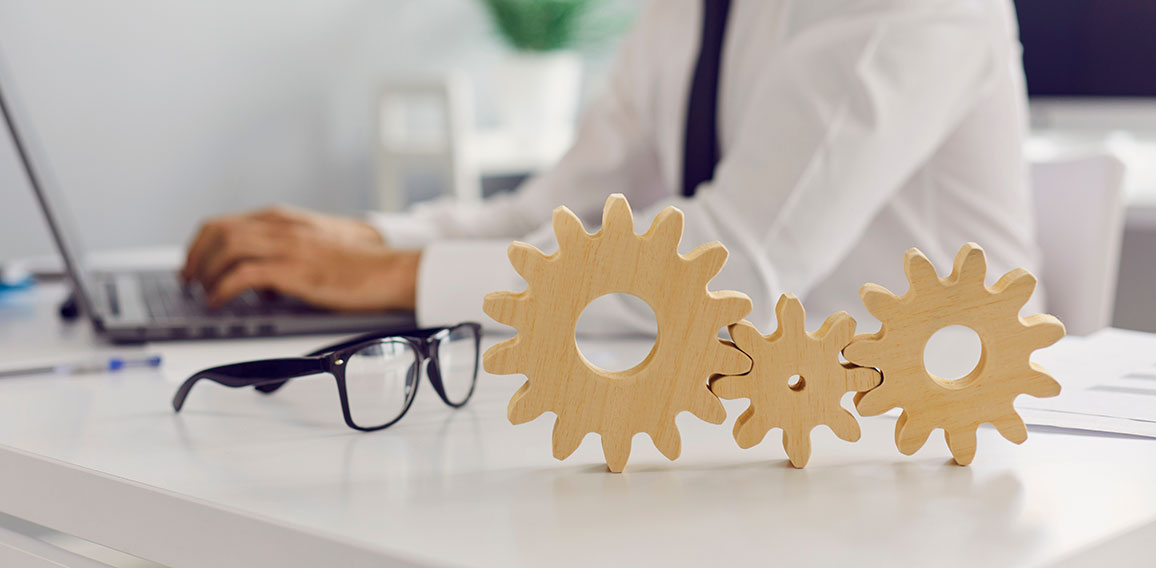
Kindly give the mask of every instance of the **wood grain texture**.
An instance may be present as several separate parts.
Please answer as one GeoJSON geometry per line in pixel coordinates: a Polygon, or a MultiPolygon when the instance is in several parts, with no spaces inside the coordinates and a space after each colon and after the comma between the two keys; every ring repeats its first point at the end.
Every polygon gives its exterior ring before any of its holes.
{"type": "Polygon", "coordinates": [[[776,307],[778,326],[773,334],[764,336],[750,323],[745,320],[729,327],[735,345],[752,358],[752,370],[745,375],[718,377],[710,381],[711,390],[723,399],[747,398],[751,404],[738,418],[734,427],[734,438],[741,448],[750,448],[761,442],[769,430],[780,427],[783,431],[783,444],[792,465],[800,469],[808,463],[811,453],[810,434],[817,425],[825,424],[841,439],[854,443],[861,436],[857,419],[839,403],[844,394],[850,391],[866,391],[880,384],[881,376],[875,369],[852,366],[841,362],[838,355],[853,338],[856,323],[845,311],[829,316],[815,333],[805,331],[805,312],[801,302],[791,293],[780,297],[776,307]]]}
{"type": "Polygon", "coordinates": [[[710,292],[706,285],[723,267],[728,251],[718,242],[701,245],[685,256],[677,252],[683,229],[683,213],[672,206],[661,212],[644,235],[634,233],[633,215],[624,197],[615,193],[605,203],[602,228],[595,234],[586,233],[579,219],[565,207],[555,209],[552,221],[560,249],[549,257],[529,244],[514,242],[509,249],[510,261],[529,286],[522,292],[496,292],[486,295],[483,308],[491,318],[516,328],[517,336],[487,349],[483,360],[486,371],[497,374],[525,374],[527,380],[509,402],[508,417],[513,424],[525,423],[548,411],[557,414],[553,432],[553,455],[561,460],[573,453],[588,432],[599,432],[609,470],[620,473],[627,463],[634,434],[645,431],[662,454],[672,461],[680,455],[682,445],[674,418],[685,409],[707,422],[721,424],[726,412],[707,384],[714,374],[741,374],[750,370],[750,358],[718,337],[718,330],[742,319],[752,309],[750,298],[737,291],[710,292]],[[594,298],[613,293],[629,293],[645,301],[656,315],[658,332],[654,347],[642,362],[630,369],[614,373],[597,367],[583,357],[574,340],[578,317],[594,298]]]}
{"type": "Polygon", "coordinates": [[[942,427],[951,453],[959,465],[969,465],[976,452],[976,428],[983,423],[992,423],[1005,438],[1018,444],[1027,439],[1026,427],[1012,405],[1020,393],[1044,398],[1059,395],[1060,385],[1030,358],[1032,352],[1057,342],[1065,333],[1063,325],[1055,316],[1038,314],[1023,318],[1018,315],[1035,288],[1036,278],[1022,267],[1006,273],[991,287],[984,285],[987,269],[984,251],[974,243],[965,244],[956,256],[952,274],[940,279],[930,261],[917,248],[906,251],[905,270],[911,288],[900,297],[880,286],[866,283],[859,293],[868,310],[883,323],[876,334],[858,336],[844,350],[844,357],[854,364],[879,368],[884,378],[879,388],[856,395],[855,404],[862,416],[877,415],[896,407],[904,409],[895,430],[896,445],[902,453],[911,455],[924,445],[932,430],[942,427]],[[924,349],[931,336],[941,328],[958,324],[973,329],[980,338],[983,352],[974,371],[953,382],[933,375],[924,367],[924,349]]]}

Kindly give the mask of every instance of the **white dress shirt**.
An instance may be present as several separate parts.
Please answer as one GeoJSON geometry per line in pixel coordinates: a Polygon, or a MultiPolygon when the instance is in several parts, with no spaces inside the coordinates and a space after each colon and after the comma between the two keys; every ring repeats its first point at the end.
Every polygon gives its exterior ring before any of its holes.
{"type": "MultiPolygon", "coordinates": [[[[774,329],[774,305],[782,292],[800,296],[812,321],[846,310],[860,321],[860,332],[878,328],[856,295],[861,284],[874,281],[900,294],[908,288],[902,267],[905,249],[918,246],[945,276],[959,247],[972,240],[987,251],[990,283],[1012,267],[1039,268],[1021,143],[1026,129],[1026,98],[1014,9],[1010,0],[733,0],[722,53],[718,116],[721,158],[712,181],[700,185],[692,198],[679,196],[685,114],[701,24],[700,0],[662,0],[650,4],[623,43],[605,92],[586,109],[573,146],[552,169],[528,181],[515,192],[472,205],[436,201],[402,215],[372,215],[387,241],[396,248],[424,247],[418,278],[417,319],[423,327],[470,320],[496,325],[480,311],[486,292],[526,288],[505,255],[511,240],[524,240],[549,253],[557,249],[549,222],[553,208],[564,204],[581,217],[591,233],[598,227],[604,201],[610,193],[626,194],[643,233],[657,212],[673,204],[686,214],[681,253],[713,240],[729,248],[729,260],[709,288],[739,290],[752,297],[754,309],[748,318],[767,334],[774,329]]],[[[625,301],[583,321],[594,332],[654,332],[654,318],[644,305],[625,301]]],[[[1024,311],[1039,311],[1039,290],[1024,311]]]]}

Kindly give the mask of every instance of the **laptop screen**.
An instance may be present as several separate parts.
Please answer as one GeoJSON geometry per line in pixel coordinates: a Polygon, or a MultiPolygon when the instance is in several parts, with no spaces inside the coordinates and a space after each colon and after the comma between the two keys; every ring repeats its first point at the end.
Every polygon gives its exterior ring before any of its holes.
{"type": "Polygon", "coordinates": [[[13,77],[0,53],[0,111],[21,163],[59,249],[67,271],[74,284],[78,302],[86,313],[95,319],[88,271],[83,264],[79,242],[75,237],[72,220],[64,210],[57,187],[48,170],[46,161],[29,123],[29,117],[19,103],[13,77]]]}

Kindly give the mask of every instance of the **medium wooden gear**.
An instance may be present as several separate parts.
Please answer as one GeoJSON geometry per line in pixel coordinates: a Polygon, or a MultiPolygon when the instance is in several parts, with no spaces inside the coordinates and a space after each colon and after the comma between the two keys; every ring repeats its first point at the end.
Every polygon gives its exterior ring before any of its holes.
{"type": "Polygon", "coordinates": [[[828,317],[816,333],[805,331],[805,313],[801,302],[793,294],[783,294],[775,307],[779,326],[773,334],[763,337],[751,323],[744,320],[728,328],[736,346],[752,358],[752,369],[747,375],[719,377],[711,380],[711,391],[723,399],[748,398],[751,405],[737,418],[733,433],[737,444],[744,449],[759,444],[771,428],[783,429],[783,444],[792,465],[800,469],[808,463],[811,452],[810,434],[817,425],[825,424],[841,439],[851,442],[859,440],[860,429],[855,417],[839,403],[843,395],[850,391],[866,391],[880,384],[880,375],[875,369],[858,367],[841,363],[838,355],[854,336],[855,322],[845,311],[828,317]],[[792,384],[788,381],[793,377],[798,381],[792,384]]]}
{"type": "Polygon", "coordinates": [[[976,449],[976,428],[983,423],[991,423],[1007,439],[1018,444],[1026,440],[1026,427],[1012,405],[1018,394],[1049,398],[1060,393],[1060,385],[1039,366],[1030,362],[1031,352],[1057,342],[1064,334],[1064,326],[1057,318],[1042,313],[1023,318],[1018,315],[1036,286],[1036,278],[1022,267],[1006,273],[991,287],[985,286],[986,261],[982,248],[970,242],[957,253],[952,274],[941,280],[927,257],[915,248],[906,251],[905,270],[911,288],[900,297],[875,284],[864,284],[859,293],[868,310],[883,323],[876,334],[858,336],[843,352],[849,362],[882,370],[883,383],[876,389],[855,396],[856,409],[864,416],[877,415],[897,406],[903,409],[895,430],[897,448],[908,456],[923,446],[933,429],[942,428],[951,453],[961,466],[972,462],[976,449]],[[982,353],[977,367],[966,376],[952,382],[930,374],[924,366],[923,353],[928,340],[940,328],[958,324],[974,330],[981,339],[982,353]]]}
{"type": "Polygon", "coordinates": [[[509,249],[509,259],[528,284],[524,292],[496,292],[486,295],[483,309],[491,318],[516,328],[518,335],[488,349],[483,357],[486,371],[497,374],[523,373],[528,379],[509,402],[508,417],[513,424],[525,423],[550,410],[557,415],[553,433],[554,456],[562,460],[574,452],[588,432],[599,432],[609,470],[620,473],[628,460],[634,433],[647,432],[661,453],[671,460],[678,458],[682,448],[675,417],[685,409],[707,422],[721,424],[726,413],[717,397],[708,390],[707,380],[714,374],[742,374],[750,369],[750,358],[717,337],[719,329],[742,319],[753,308],[749,297],[737,291],[710,292],[706,285],[724,266],[728,251],[718,242],[701,245],[686,256],[677,251],[683,228],[683,213],[672,206],[660,212],[645,235],[634,234],[632,213],[624,197],[615,193],[605,203],[602,228],[593,235],[586,233],[579,219],[564,206],[554,210],[553,223],[560,250],[549,257],[529,244],[514,242],[509,249]],[[575,342],[575,328],[580,315],[593,299],[612,293],[632,294],[644,300],[654,312],[659,327],[655,345],[643,361],[629,370],[613,372],[598,368],[583,357],[575,342]]]}

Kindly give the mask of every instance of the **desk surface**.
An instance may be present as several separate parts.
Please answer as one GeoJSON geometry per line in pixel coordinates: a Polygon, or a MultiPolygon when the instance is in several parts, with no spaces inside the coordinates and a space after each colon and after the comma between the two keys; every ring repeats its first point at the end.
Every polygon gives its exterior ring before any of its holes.
{"type": "MultiPolygon", "coordinates": [[[[607,474],[595,435],[564,463],[550,457],[552,414],[516,428],[505,420],[506,403],[522,378],[483,375],[472,404],[457,412],[443,406],[426,383],[407,417],[392,429],[364,435],[343,426],[333,381],[318,377],[295,381],[273,397],[206,384],[193,391],[182,415],[173,415],[168,403],[180,379],[198,367],[246,358],[299,353],[325,339],[298,339],[157,345],[167,358],[164,371],[134,371],[113,375],[11,379],[0,384],[0,511],[172,566],[329,565],[471,565],[718,565],[741,562],[876,565],[997,566],[1049,564],[1156,521],[1156,444],[1154,440],[1084,435],[1033,429],[1026,444],[1016,447],[985,426],[979,433],[979,452],[971,467],[953,466],[940,433],[913,457],[901,456],[893,445],[893,418],[862,418],[862,441],[845,444],[824,428],[815,431],[813,459],[804,471],[789,468],[776,432],[752,450],[740,450],[731,439],[731,426],[745,401],[727,402],[728,424],[716,427],[682,414],[683,458],[670,463],[640,436],[625,474],[607,474]]],[[[34,293],[0,299],[0,358],[26,358],[95,349],[85,326],[64,327],[52,315],[58,288],[46,287],[34,293]]],[[[604,343],[588,356],[610,358],[646,351],[646,341],[604,343]]]]}

